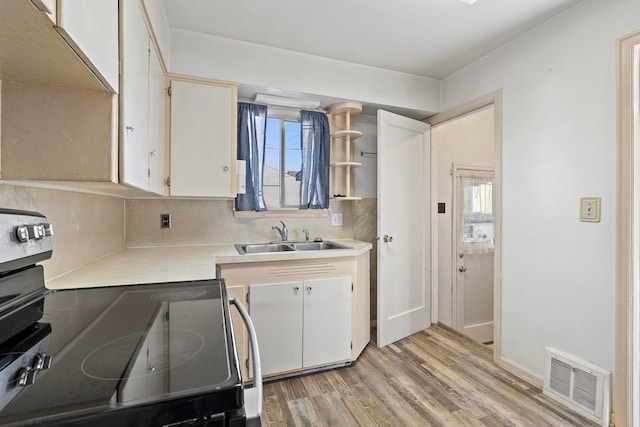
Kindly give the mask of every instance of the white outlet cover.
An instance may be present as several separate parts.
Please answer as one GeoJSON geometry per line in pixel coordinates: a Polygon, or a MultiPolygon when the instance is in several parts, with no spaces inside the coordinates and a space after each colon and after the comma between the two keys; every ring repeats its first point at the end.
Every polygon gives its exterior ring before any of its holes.
{"type": "Polygon", "coordinates": [[[331,216],[331,225],[334,226],[342,226],[343,224],[343,213],[332,213],[331,216]]]}

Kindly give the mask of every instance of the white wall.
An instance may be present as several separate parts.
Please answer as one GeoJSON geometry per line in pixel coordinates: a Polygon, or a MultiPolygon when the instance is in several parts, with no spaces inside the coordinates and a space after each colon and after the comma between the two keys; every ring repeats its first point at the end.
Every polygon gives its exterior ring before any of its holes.
{"type": "Polygon", "coordinates": [[[363,136],[356,139],[353,145],[353,161],[361,163],[361,167],[355,169],[355,178],[354,183],[356,196],[364,198],[377,198],[377,156],[373,155],[360,156],[361,151],[372,153],[377,153],[377,120],[376,116],[364,115],[358,115],[353,119],[352,128],[362,132],[363,136]]]}
{"type": "Polygon", "coordinates": [[[494,163],[494,110],[493,105],[455,119],[432,127],[431,135],[432,149],[432,154],[435,158],[435,170],[431,173],[436,181],[437,195],[435,202],[442,202],[446,204],[444,214],[437,214],[438,228],[437,232],[438,244],[438,320],[447,325],[452,326],[452,221],[453,199],[453,180],[451,174],[452,164],[492,168],[494,163]]]}
{"type": "Polygon", "coordinates": [[[265,46],[180,30],[172,29],[170,35],[171,46],[169,71],[173,72],[277,89],[391,106],[434,112],[440,111],[440,82],[434,79],[314,56],[265,46]]]}
{"type": "Polygon", "coordinates": [[[616,38],[640,28],[640,2],[633,0],[602,1],[585,0],[564,13],[443,81],[443,105],[445,110],[499,88],[503,88],[503,161],[502,356],[539,375],[543,374],[545,346],[552,346],[610,369],[614,368],[614,299],[616,160],[616,111],[615,102],[616,38]],[[579,198],[585,196],[602,196],[602,221],[598,223],[579,222],[579,198]]]}

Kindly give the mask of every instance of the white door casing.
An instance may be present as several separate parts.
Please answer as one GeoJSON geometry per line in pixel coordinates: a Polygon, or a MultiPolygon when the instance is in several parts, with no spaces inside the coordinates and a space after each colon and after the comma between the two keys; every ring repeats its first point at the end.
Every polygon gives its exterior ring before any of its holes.
{"type": "Polygon", "coordinates": [[[377,345],[381,347],[422,330],[430,326],[431,297],[430,290],[431,275],[430,204],[430,125],[378,109],[378,240],[377,345]]]}
{"type": "MultiPolygon", "coordinates": [[[[465,203],[471,201],[464,198],[464,183],[479,180],[493,183],[494,175],[491,169],[475,167],[453,166],[453,231],[452,236],[453,260],[452,264],[453,294],[453,325],[455,329],[475,340],[484,343],[493,341],[494,317],[493,299],[494,275],[494,244],[493,239],[489,242],[481,241],[469,235],[464,239],[464,234],[472,231],[464,229],[463,213],[465,209],[465,203]]],[[[485,194],[486,202],[490,202],[493,214],[493,190],[489,194],[485,194]]],[[[495,225],[495,216],[492,221],[495,225]]]]}

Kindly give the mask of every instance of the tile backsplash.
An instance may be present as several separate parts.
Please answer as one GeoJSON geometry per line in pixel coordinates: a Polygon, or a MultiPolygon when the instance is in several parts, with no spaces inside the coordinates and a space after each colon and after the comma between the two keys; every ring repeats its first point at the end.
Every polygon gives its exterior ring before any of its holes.
{"type": "Polygon", "coordinates": [[[289,240],[304,240],[303,229],[309,229],[311,238],[320,237],[324,239],[353,238],[353,219],[351,203],[331,202],[330,211],[343,213],[343,225],[335,227],[330,225],[330,217],[316,218],[236,218],[233,214],[233,201],[177,199],[128,199],[125,204],[126,247],[133,247],[225,243],[260,242],[279,240],[277,232],[271,229],[272,225],[280,225],[280,219],[284,220],[289,231],[289,240]],[[160,228],[160,214],[171,214],[171,228],[160,228]]]}
{"type": "Polygon", "coordinates": [[[82,266],[94,260],[124,248],[124,199],[74,192],[0,184],[0,208],[34,211],[42,213],[54,227],[53,250],[52,258],[44,262],[46,280],[55,277],[82,266]]]}

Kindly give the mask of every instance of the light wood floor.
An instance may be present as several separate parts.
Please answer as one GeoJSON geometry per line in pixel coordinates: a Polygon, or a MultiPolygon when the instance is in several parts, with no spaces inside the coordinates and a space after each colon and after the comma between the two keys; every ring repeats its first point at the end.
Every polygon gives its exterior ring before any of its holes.
{"type": "Polygon", "coordinates": [[[575,414],[542,395],[541,390],[522,381],[496,366],[492,361],[492,351],[484,345],[476,343],[443,326],[436,326],[381,349],[371,343],[353,366],[273,382],[265,383],[264,426],[465,426],[597,426],[590,421],[575,414]]]}

